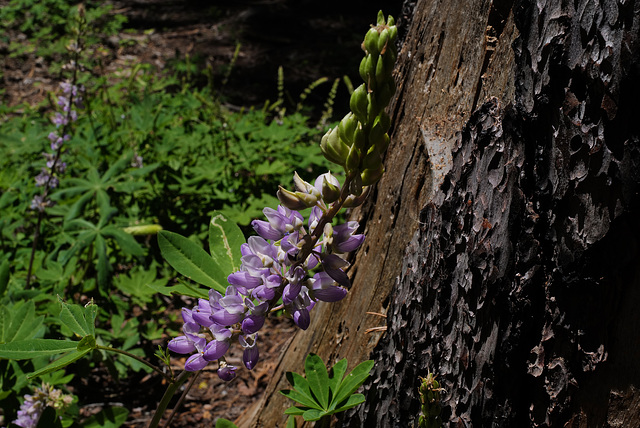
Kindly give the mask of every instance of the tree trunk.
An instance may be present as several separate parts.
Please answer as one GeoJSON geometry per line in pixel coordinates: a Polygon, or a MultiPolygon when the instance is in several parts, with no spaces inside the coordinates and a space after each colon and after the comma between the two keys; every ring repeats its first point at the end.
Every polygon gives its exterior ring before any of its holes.
{"type": "Polygon", "coordinates": [[[276,392],[287,387],[285,371],[301,371],[306,354],[314,351],[330,364],[347,356],[350,368],[371,357],[377,363],[364,389],[367,402],[344,417],[340,426],[405,427],[415,424],[419,414],[418,379],[433,371],[444,388],[442,418],[452,426],[640,426],[640,311],[640,238],[638,185],[640,181],[640,110],[635,106],[640,98],[640,2],[632,0],[602,1],[418,0],[396,67],[397,95],[389,110],[395,125],[385,163],[387,170],[368,204],[354,214],[365,223],[366,242],[356,255],[350,274],[354,285],[344,302],[321,305],[313,311],[310,329],[295,336],[286,348],[262,401],[237,422],[242,426],[285,426],[284,410],[292,403],[276,392]],[[367,328],[387,326],[369,333],[367,328]],[[366,312],[386,314],[386,319],[366,312]]]}

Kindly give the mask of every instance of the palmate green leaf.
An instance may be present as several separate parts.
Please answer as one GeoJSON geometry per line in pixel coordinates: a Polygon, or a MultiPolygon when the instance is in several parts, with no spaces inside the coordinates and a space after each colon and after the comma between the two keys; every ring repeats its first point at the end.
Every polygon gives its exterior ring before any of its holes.
{"type": "Polygon", "coordinates": [[[328,414],[328,413],[323,410],[311,409],[309,409],[303,413],[303,417],[305,421],[316,421],[320,419],[324,416],[328,414]]]}
{"type": "Polygon", "coordinates": [[[90,335],[95,335],[95,319],[97,314],[98,306],[92,303],[91,303],[84,307],[76,304],[68,304],[64,302],[60,296],[58,296],[59,303],[61,304],[60,321],[75,334],[81,337],[84,337],[90,335]]]}
{"type": "Polygon", "coordinates": [[[333,404],[333,399],[337,394],[339,387],[342,382],[345,373],[347,368],[348,363],[345,357],[333,366],[332,371],[332,375],[329,380],[329,388],[331,392],[332,400],[333,404]]]}
{"type": "Polygon", "coordinates": [[[322,409],[328,409],[329,405],[329,379],[327,369],[321,358],[315,354],[311,353],[306,357],[305,364],[305,373],[311,391],[318,401],[322,409]]]}
{"type": "Polygon", "coordinates": [[[178,234],[163,230],[158,233],[158,242],[162,255],[165,259],[176,271],[198,283],[205,285],[218,291],[224,294],[226,287],[226,278],[225,271],[200,247],[188,239],[178,234]]]}
{"type": "Polygon", "coordinates": [[[19,340],[4,344],[0,344],[0,358],[19,360],[30,359],[42,356],[50,356],[77,349],[78,342],[66,340],[46,339],[26,339],[24,340],[19,340]]]}
{"type": "Polygon", "coordinates": [[[127,233],[122,229],[115,226],[105,226],[101,231],[103,235],[111,237],[115,239],[122,250],[131,255],[136,256],[142,256],[145,254],[144,250],[131,234],[127,233]]]}
{"type": "Polygon", "coordinates": [[[305,407],[317,409],[322,409],[322,406],[318,403],[312,398],[296,390],[283,390],[279,392],[285,396],[299,403],[305,407]]]}
{"type": "Polygon", "coordinates": [[[16,305],[10,308],[3,306],[0,315],[0,343],[8,343],[17,340],[31,339],[42,324],[44,316],[36,316],[35,309],[35,304],[33,300],[30,300],[20,306],[16,305]]]}
{"type": "Polygon", "coordinates": [[[240,247],[245,242],[244,235],[238,226],[233,222],[228,219],[219,211],[215,211],[212,216],[209,228],[209,242],[211,257],[224,269],[227,276],[240,268],[242,258],[240,247]]]}
{"type": "Polygon", "coordinates": [[[215,428],[237,428],[237,425],[236,425],[232,422],[228,420],[223,418],[220,418],[216,420],[215,428]]]}
{"type": "Polygon", "coordinates": [[[369,360],[361,363],[350,372],[342,382],[335,397],[332,401],[332,406],[336,406],[353,394],[364,382],[369,376],[369,374],[374,364],[374,360],[369,360]]]}
{"type": "Polygon", "coordinates": [[[361,404],[366,401],[364,394],[352,394],[347,400],[343,402],[338,404],[337,408],[331,411],[330,414],[338,413],[344,411],[361,404]]]}
{"type": "Polygon", "coordinates": [[[0,297],[2,297],[6,291],[10,276],[10,268],[9,259],[5,258],[4,262],[0,266],[0,297]]]}
{"type": "Polygon", "coordinates": [[[195,287],[191,285],[184,282],[180,282],[180,283],[174,286],[164,286],[157,284],[149,284],[148,287],[149,287],[157,292],[166,296],[181,295],[195,298],[199,298],[208,299],[208,291],[204,289],[195,287]]]}
{"type": "MultiPolygon", "coordinates": [[[[54,372],[68,365],[73,363],[88,354],[93,348],[86,348],[81,350],[76,349],[64,355],[60,358],[54,361],[48,365],[28,375],[28,378],[32,379],[49,373],[54,372]]],[[[94,339],[93,339],[95,344],[95,337],[94,339]]]]}
{"type": "Polygon", "coordinates": [[[290,407],[284,411],[284,414],[289,415],[297,416],[301,416],[303,415],[305,411],[309,410],[310,409],[306,407],[302,407],[292,406],[290,407]]]}

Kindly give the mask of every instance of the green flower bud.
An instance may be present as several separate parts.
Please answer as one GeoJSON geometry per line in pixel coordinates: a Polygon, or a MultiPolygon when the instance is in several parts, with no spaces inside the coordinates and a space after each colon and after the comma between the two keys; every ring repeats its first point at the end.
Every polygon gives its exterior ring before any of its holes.
{"type": "Polygon", "coordinates": [[[371,27],[368,31],[365,36],[364,43],[366,52],[371,55],[376,56],[380,54],[377,48],[379,35],[378,31],[376,27],[371,27]]]}
{"type": "Polygon", "coordinates": [[[340,196],[341,191],[340,188],[329,181],[325,175],[322,184],[322,196],[324,201],[329,204],[335,202],[340,196]]]}
{"type": "MultiPolygon", "coordinates": [[[[393,24],[388,24],[389,26],[389,43],[395,46],[395,45],[397,41],[398,32],[397,27],[393,24]]],[[[389,20],[389,22],[394,22],[392,17],[390,15],[389,20]]]]}
{"type": "Polygon", "coordinates": [[[368,55],[365,55],[362,59],[360,63],[359,69],[359,73],[363,81],[368,81],[368,79],[366,71],[366,63],[368,55]]]}
{"type": "Polygon", "coordinates": [[[377,47],[381,55],[385,53],[387,49],[387,45],[389,41],[390,36],[388,28],[384,28],[380,33],[378,40],[377,47]]]}
{"type": "Polygon", "coordinates": [[[366,79],[364,79],[367,84],[369,93],[376,90],[376,66],[378,62],[379,55],[374,55],[368,54],[366,58],[365,69],[366,75],[366,79]]]}
{"type": "Polygon", "coordinates": [[[379,151],[376,146],[373,146],[365,156],[363,160],[362,165],[363,169],[374,169],[378,168],[381,161],[381,156],[379,151]]]}
{"type": "Polygon", "coordinates": [[[364,83],[355,89],[350,98],[350,106],[351,110],[359,121],[364,123],[367,119],[367,106],[368,108],[367,91],[364,83]]]}
{"type": "Polygon", "coordinates": [[[391,99],[395,92],[395,84],[391,79],[383,84],[379,85],[376,95],[377,100],[380,105],[386,107],[389,103],[391,99]]]}
{"type": "Polygon", "coordinates": [[[295,192],[295,195],[305,204],[305,208],[309,208],[314,206],[316,205],[318,201],[318,197],[312,194],[303,192],[295,192]]]}
{"type": "Polygon", "coordinates": [[[371,187],[364,187],[362,193],[358,196],[352,194],[347,197],[344,202],[343,207],[347,208],[351,208],[359,206],[365,201],[368,196],[371,187]]]}
{"type": "Polygon", "coordinates": [[[385,66],[385,57],[383,56],[377,61],[375,73],[375,79],[378,85],[380,85],[384,83],[391,78],[393,68],[389,69],[385,66]]]}
{"type": "Polygon", "coordinates": [[[347,171],[354,171],[359,168],[361,153],[359,149],[354,145],[350,149],[347,159],[345,167],[347,171]]]}
{"type": "Polygon", "coordinates": [[[362,125],[359,121],[358,125],[353,134],[354,146],[358,148],[361,152],[365,149],[366,139],[365,131],[363,130],[362,125]]]}
{"type": "Polygon", "coordinates": [[[301,179],[297,172],[294,172],[294,179],[293,177],[295,187],[298,192],[309,193],[317,198],[321,198],[321,194],[314,186],[307,182],[301,179]]]}
{"type": "Polygon", "coordinates": [[[336,127],[328,131],[323,137],[321,141],[321,150],[324,156],[330,161],[339,165],[344,166],[349,152],[349,147],[340,140],[338,133],[338,128],[336,127]]]}
{"type": "MultiPolygon", "coordinates": [[[[390,119],[387,113],[384,110],[376,117],[369,133],[369,144],[372,146],[379,146],[384,144],[384,136],[390,128],[390,119]]],[[[381,150],[382,153],[385,150],[381,150]]]]}
{"type": "Polygon", "coordinates": [[[368,93],[367,96],[367,119],[366,123],[371,124],[373,123],[376,117],[381,112],[381,108],[385,108],[386,104],[380,104],[373,93],[368,93]]]}
{"type": "Polygon", "coordinates": [[[378,168],[374,169],[366,169],[361,173],[362,185],[369,186],[376,183],[380,179],[384,172],[384,167],[380,161],[378,165],[378,168]]]}
{"type": "Polygon", "coordinates": [[[354,114],[350,112],[341,120],[338,126],[339,132],[339,137],[345,144],[349,146],[353,145],[354,139],[354,132],[358,126],[358,122],[354,114]]]}
{"type": "Polygon", "coordinates": [[[295,193],[289,191],[285,189],[281,186],[279,186],[279,190],[277,192],[277,196],[281,204],[289,209],[298,211],[307,208],[306,203],[295,193]]]}
{"type": "Polygon", "coordinates": [[[381,9],[378,13],[377,18],[377,24],[382,26],[386,24],[383,12],[381,9]]]}
{"type": "Polygon", "coordinates": [[[363,194],[363,182],[360,174],[356,174],[353,180],[350,182],[349,187],[349,192],[351,195],[360,196],[363,194]]]}

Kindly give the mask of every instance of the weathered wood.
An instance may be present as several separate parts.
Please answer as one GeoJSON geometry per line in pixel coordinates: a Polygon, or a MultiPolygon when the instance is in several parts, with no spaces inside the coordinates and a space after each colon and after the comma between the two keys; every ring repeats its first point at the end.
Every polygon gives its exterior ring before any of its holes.
{"type": "Polygon", "coordinates": [[[307,352],[314,351],[331,364],[346,355],[351,366],[372,356],[376,363],[372,377],[365,385],[366,403],[347,415],[342,426],[406,427],[417,421],[419,377],[433,371],[444,386],[443,417],[454,426],[639,426],[640,378],[640,312],[640,240],[638,184],[640,180],[640,123],[636,104],[640,96],[640,4],[636,1],[556,1],[419,0],[399,56],[396,78],[400,89],[390,109],[394,125],[391,144],[385,163],[387,170],[371,201],[355,214],[365,222],[367,238],[352,267],[353,288],[344,302],[315,308],[310,329],[295,336],[286,349],[263,400],[239,423],[243,426],[284,426],[283,410],[290,404],[276,392],[287,387],[284,371],[300,371],[307,352]],[[386,313],[386,332],[363,333],[383,320],[366,312],[386,313]]]}

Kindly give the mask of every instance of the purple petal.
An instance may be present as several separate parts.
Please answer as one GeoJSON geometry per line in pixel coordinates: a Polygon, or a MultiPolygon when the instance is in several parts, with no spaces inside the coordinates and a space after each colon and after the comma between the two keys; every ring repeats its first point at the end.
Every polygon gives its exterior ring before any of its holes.
{"type": "Polygon", "coordinates": [[[269,222],[260,220],[254,220],[251,224],[254,229],[262,238],[267,239],[274,241],[280,240],[284,235],[283,233],[273,228],[269,222]]]}
{"type": "Polygon", "coordinates": [[[258,315],[250,315],[243,320],[241,325],[242,331],[246,334],[251,334],[255,333],[260,330],[263,326],[265,322],[265,317],[258,315]]]}
{"type": "Polygon", "coordinates": [[[194,343],[185,336],[179,336],[169,341],[168,346],[167,344],[168,349],[176,353],[183,354],[187,354],[195,351],[196,349],[194,343]]]}
{"type": "Polygon", "coordinates": [[[357,235],[352,235],[345,240],[336,243],[334,236],[334,249],[339,253],[344,253],[352,251],[360,247],[364,240],[365,236],[366,235],[361,234],[357,235]]]}
{"type": "Polygon", "coordinates": [[[253,346],[244,349],[243,354],[243,360],[244,364],[247,369],[251,370],[255,367],[259,360],[259,351],[257,346],[253,346]]]}
{"type": "Polygon", "coordinates": [[[250,289],[262,284],[262,278],[260,277],[253,276],[248,272],[244,271],[240,271],[230,274],[228,277],[228,282],[233,285],[238,286],[244,287],[250,289]]]}
{"type": "Polygon", "coordinates": [[[236,368],[237,367],[225,364],[219,368],[217,372],[220,379],[224,381],[230,381],[234,379],[236,375],[236,368]]]}
{"type": "Polygon", "coordinates": [[[309,327],[310,321],[310,314],[306,308],[301,308],[295,310],[293,314],[293,319],[296,325],[303,330],[305,330],[309,327]]]}
{"type": "Polygon", "coordinates": [[[185,370],[190,371],[198,371],[203,369],[208,363],[203,357],[202,353],[196,353],[187,359],[185,366],[185,370]]]}
{"type": "Polygon", "coordinates": [[[213,361],[218,359],[222,357],[226,353],[230,346],[229,341],[220,341],[214,340],[209,342],[205,348],[203,355],[206,361],[213,361]]]}

